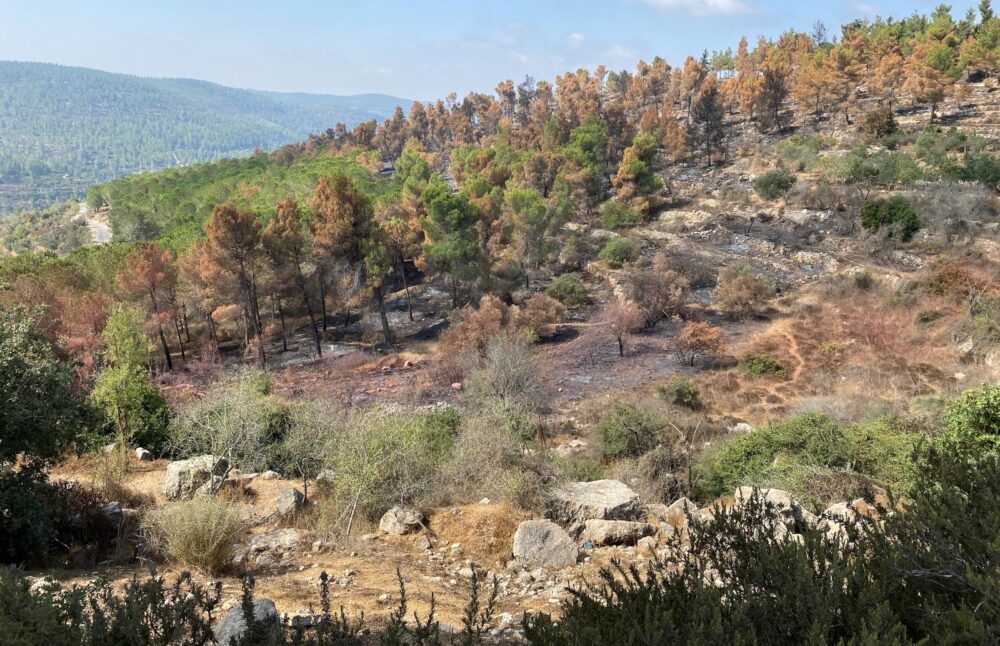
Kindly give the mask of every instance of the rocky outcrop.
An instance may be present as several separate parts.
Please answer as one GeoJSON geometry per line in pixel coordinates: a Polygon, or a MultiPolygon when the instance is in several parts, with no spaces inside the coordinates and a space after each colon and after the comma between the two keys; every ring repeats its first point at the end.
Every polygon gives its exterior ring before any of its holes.
{"type": "Polygon", "coordinates": [[[203,455],[184,460],[175,461],[168,464],[162,487],[162,491],[168,500],[177,500],[190,498],[205,483],[211,481],[212,477],[222,477],[227,473],[229,466],[228,462],[225,458],[211,455],[203,455]]]}
{"type": "Polygon", "coordinates": [[[523,567],[561,567],[575,564],[578,556],[578,546],[561,527],[548,520],[529,520],[521,523],[516,530],[513,541],[513,555],[523,567]]]}
{"type": "Polygon", "coordinates": [[[549,514],[553,519],[564,524],[581,524],[591,519],[610,520],[633,520],[641,516],[642,510],[638,495],[625,484],[617,480],[600,480],[589,482],[577,482],[568,484],[556,490],[553,494],[553,505],[549,514]]]}
{"type": "MultiPolygon", "coordinates": [[[[217,643],[223,646],[234,646],[241,643],[248,630],[242,607],[238,606],[227,612],[215,627],[214,632],[217,643]]],[[[282,636],[278,613],[274,602],[268,599],[258,599],[253,602],[253,617],[255,622],[261,622],[265,627],[263,633],[263,641],[255,642],[264,645],[281,643],[282,636]]]]}
{"type": "Polygon", "coordinates": [[[293,516],[305,505],[305,498],[303,493],[295,488],[290,488],[278,496],[275,503],[277,513],[280,518],[288,518],[293,516]]]}
{"type": "Polygon", "coordinates": [[[381,517],[379,525],[379,530],[385,534],[402,535],[418,530],[422,527],[424,518],[423,514],[418,510],[410,507],[400,506],[394,506],[381,517]]]}
{"type": "Polygon", "coordinates": [[[588,542],[597,547],[615,545],[635,545],[642,538],[654,535],[656,531],[656,526],[646,523],[629,521],[590,519],[585,522],[579,538],[579,541],[588,542]]]}
{"type": "Polygon", "coordinates": [[[153,456],[151,452],[141,447],[135,448],[135,456],[137,460],[142,462],[149,461],[153,461],[153,456]]]}
{"type": "Polygon", "coordinates": [[[815,528],[819,521],[818,517],[807,510],[794,500],[789,492],[777,489],[759,489],[755,487],[739,487],[734,494],[737,506],[745,504],[751,499],[755,492],[768,504],[773,507],[782,522],[789,531],[800,532],[807,527],[815,528]]]}

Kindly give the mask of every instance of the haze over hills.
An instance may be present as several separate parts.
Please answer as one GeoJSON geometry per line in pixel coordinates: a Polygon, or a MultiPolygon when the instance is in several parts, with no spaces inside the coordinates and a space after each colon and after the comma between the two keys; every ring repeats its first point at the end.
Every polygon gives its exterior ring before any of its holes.
{"type": "Polygon", "coordinates": [[[238,89],[200,80],[147,78],[52,64],[0,61],[0,160],[0,217],[18,208],[39,207],[71,197],[81,197],[91,184],[132,173],[248,154],[257,148],[270,150],[342,123],[349,125],[390,115],[396,105],[409,106],[409,100],[380,94],[346,96],[273,92],[238,89]]]}

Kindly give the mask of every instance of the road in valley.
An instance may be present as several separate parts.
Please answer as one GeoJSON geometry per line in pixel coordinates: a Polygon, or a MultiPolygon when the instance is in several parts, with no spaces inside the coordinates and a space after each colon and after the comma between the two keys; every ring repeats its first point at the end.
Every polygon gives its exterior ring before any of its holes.
{"type": "Polygon", "coordinates": [[[112,231],[107,223],[91,217],[91,212],[86,202],[80,202],[78,212],[73,219],[76,220],[84,219],[88,228],[92,234],[93,243],[98,244],[102,244],[109,243],[112,238],[112,231]]]}

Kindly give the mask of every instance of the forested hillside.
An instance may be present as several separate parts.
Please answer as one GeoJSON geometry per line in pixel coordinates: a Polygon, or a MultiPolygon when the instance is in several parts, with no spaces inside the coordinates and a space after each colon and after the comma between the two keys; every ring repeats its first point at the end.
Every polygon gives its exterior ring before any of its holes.
{"type": "Polygon", "coordinates": [[[1000,20],[985,1],[959,20],[945,6],[900,20],[853,21],[833,34],[821,26],[670,63],[659,57],[626,70],[579,69],[548,80],[500,81],[493,92],[412,104],[379,122],[343,123],[268,153],[119,178],[90,188],[85,208],[55,207],[0,231],[16,254],[0,259],[0,511],[0,563],[28,564],[36,579],[0,568],[0,635],[45,635],[48,643],[109,644],[108,635],[163,632],[166,643],[256,643],[265,628],[278,644],[437,643],[446,626],[462,626],[461,643],[604,644],[1000,644],[1000,77],[1000,20]],[[79,217],[111,223],[114,241],[76,248],[79,217]],[[146,571],[153,563],[183,574],[175,585],[146,571]],[[244,612],[244,641],[228,639],[244,612]],[[352,619],[365,609],[372,635],[352,619]]]}
{"type": "Polygon", "coordinates": [[[16,208],[38,208],[69,197],[81,197],[89,185],[142,170],[152,170],[221,158],[245,155],[256,149],[270,150],[332,127],[337,121],[353,124],[389,116],[396,105],[409,103],[402,99],[378,94],[351,96],[288,94],[236,89],[189,79],[153,79],[49,64],[0,61],[0,198],[0,217],[16,208]]]}

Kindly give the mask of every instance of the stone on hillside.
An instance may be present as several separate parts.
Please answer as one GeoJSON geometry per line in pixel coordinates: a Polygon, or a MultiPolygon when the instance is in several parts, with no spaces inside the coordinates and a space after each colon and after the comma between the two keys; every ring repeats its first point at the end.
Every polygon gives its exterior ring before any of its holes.
{"type": "Polygon", "coordinates": [[[843,525],[855,523],[858,518],[858,514],[850,504],[845,502],[839,502],[827,508],[821,515],[822,519],[827,519],[835,521],[843,525]]]}
{"type": "Polygon", "coordinates": [[[632,520],[638,517],[642,510],[638,495],[625,484],[617,480],[597,480],[599,481],[569,483],[553,493],[554,503],[552,514],[554,519],[567,524],[582,523],[590,519],[613,520],[632,520]]]}
{"type": "MultiPolygon", "coordinates": [[[[234,646],[241,643],[248,629],[241,606],[237,606],[227,612],[215,627],[214,634],[217,643],[223,646],[234,646]]],[[[279,644],[282,636],[278,613],[274,602],[268,599],[258,599],[253,602],[253,617],[256,622],[261,622],[265,625],[264,634],[264,641],[254,643],[267,644],[279,644]]]]}
{"type": "Polygon", "coordinates": [[[789,530],[795,531],[804,527],[816,527],[819,521],[818,517],[801,506],[788,492],[777,489],[761,489],[754,487],[739,487],[734,494],[737,506],[741,506],[751,499],[756,491],[765,502],[773,506],[779,517],[789,530]]]}
{"type": "Polygon", "coordinates": [[[637,540],[637,546],[641,552],[642,551],[649,553],[654,553],[657,546],[657,539],[653,536],[647,536],[637,540]]]}
{"type": "Polygon", "coordinates": [[[261,473],[258,477],[262,480],[271,480],[280,479],[281,475],[272,470],[268,470],[261,473]]]}
{"type": "Polygon", "coordinates": [[[302,492],[295,488],[290,488],[278,496],[275,503],[277,512],[280,517],[284,518],[292,516],[298,512],[303,506],[305,502],[305,498],[302,492]]]}
{"type": "Polygon", "coordinates": [[[577,545],[561,527],[548,520],[530,520],[520,523],[515,533],[513,541],[513,555],[524,567],[555,567],[575,565],[578,554],[577,545]]]}
{"type": "Polygon", "coordinates": [[[403,535],[421,528],[424,518],[423,514],[420,511],[410,507],[400,506],[394,506],[382,516],[379,525],[379,529],[382,533],[397,535],[403,535]]]}
{"type": "Polygon", "coordinates": [[[229,465],[225,458],[211,455],[204,455],[184,460],[175,461],[168,464],[162,487],[162,491],[168,500],[174,500],[190,498],[205,483],[211,480],[212,476],[221,477],[227,472],[229,465]]]}
{"type": "Polygon", "coordinates": [[[124,513],[121,504],[117,502],[110,502],[101,506],[101,512],[105,519],[111,524],[117,526],[121,524],[124,518],[124,513]]]}
{"type": "Polygon", "coordinates": [[[153,456],[151,452],[141,447],[135,448],[135,456],[137,460],[142,462],[149,461],[153,461],[153,456]]]}
{"type": "Polygon", "coordinates": [[[639,539],[656,534],[656,529],[652,524],[628,521],[591,519],[585,522],[579,540],[592,542],[596,546],[625,545],[635,545],[639,539]]]}
{"type": "Polygon", "coordinates": [[[677,515],[684,516],[688,513],[693,513],[698,511],[699,509],[697,505],[685,497],[681,497],[667,507],[667,513],[670,515],[677,515]]]}
{"type": "Polygon", "coordinates": [[[299,548],[300,545],[304,544],[304,538],[305,534],[300,530],[288,528],[268,532],[254,535],[251,540],[249,548],[251,553],[271,552],[289,552],[299,548]]]}
{"type": "Polygon", "coordinates": [[[318,486],[332,486],[335,480],[335,472],[331,469],[322,469],[316,476],[315,481],[318,486]]]}

